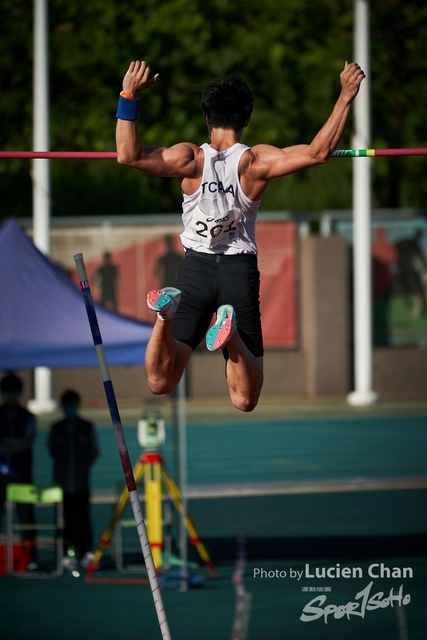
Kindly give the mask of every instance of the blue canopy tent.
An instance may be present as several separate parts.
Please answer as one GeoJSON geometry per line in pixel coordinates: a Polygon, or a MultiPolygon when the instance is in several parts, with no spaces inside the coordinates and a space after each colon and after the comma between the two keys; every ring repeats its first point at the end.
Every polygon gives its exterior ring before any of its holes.
{"type": "MultiPolygon", "coordinates": [[[[98,366],[97,359],[81,292],[66,275],[37,249],[14,218],[9,218],[0,229],[0,371],[30,369],[43,366],[50,368],[77,368],[98,366]]],[[[150,325],[131,320],[110,312],[103,307],[96,306],[99,324],[109,365],[143,365],[146,346],[152,330],[150,325]]]]}

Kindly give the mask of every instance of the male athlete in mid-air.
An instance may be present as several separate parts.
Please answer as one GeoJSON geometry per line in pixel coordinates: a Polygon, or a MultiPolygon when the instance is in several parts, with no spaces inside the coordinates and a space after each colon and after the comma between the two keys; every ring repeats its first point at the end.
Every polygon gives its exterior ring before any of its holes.
{"type": "Polygon", "coordinates": [[[263,350],[259,301],[259,276],[255,235],[255,223],[262,196],[272,178],[281,177],[326,162],[338,145],[350,112],[350,107],[365,76],[357,63],[346,63],[340,75],[341,92],[329,118],[311,142],[281,149],[267,144],[260,144],[250,148],[240,143],[244,128],[248,125],[253,108],[251,90],[241,78],[222,78],[215,80],[206,87],[202,95],[203,116],[209,130],[210,144],[179,143],[171,147],[141,145],[137,126],[139,93],[147,89],[158,79],[158,75],[150,76],[150,69],[144,61],[133,61],[123,79],[123,89],[119,99],[116,136],[118,162],[155,176],[178,178],[183,194],[183,231],[181,238],[185,253],[176,284],[161,290],[150,292],[147,297],[148,306],[158,314],[146,351],[146,368],[150,389],[156,394],[170,393],[177,385],[193,352],[204,337],[209,351],[222,348],[226,362],[226,377],[233,405],[243,411],[252,411],[257,405],[263,382],[263,350]],[[216,323],[209,329],[212,318],[216,311],[216,323]]]}

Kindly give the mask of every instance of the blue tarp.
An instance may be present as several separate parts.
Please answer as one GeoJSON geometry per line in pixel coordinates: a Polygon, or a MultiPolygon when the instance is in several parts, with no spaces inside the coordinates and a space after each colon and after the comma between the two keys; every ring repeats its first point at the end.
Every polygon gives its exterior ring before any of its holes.
{"type": "MultiPolygon", "coordinates": [[[[79,288],[56,266],[36,248],[15,219],[9,218],[0,229],[0,370],[18,370],[44,366],[52,368],[94,367],[98,364],[82,295],[79,288]]],[[[152,330],[150,325],[127,319],[95,304],[101,333],[109,365],[140,365],[144,363],[146,346],[152,330]]]]}

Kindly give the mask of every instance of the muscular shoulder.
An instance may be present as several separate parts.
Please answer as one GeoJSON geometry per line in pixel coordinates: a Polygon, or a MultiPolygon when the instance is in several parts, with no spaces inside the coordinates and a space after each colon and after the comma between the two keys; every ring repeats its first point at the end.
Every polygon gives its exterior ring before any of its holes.
{"type": "Polygon", "coordinates": [[[248,198],[255,201],[260,199],[268,185],[269,179],[267,178],[266,165],[270,163],[276,149],[278,149],[269,145],[256,145],[243,153],[239,165],[239,175],[241,187],[248,198]]]}
{"type": "Polygon", "coordinates": [[[184,175],[181,180],[181,188],[184,193],[188,195],[191,195],[196,192],[199,187],[203,173],[204,161],[204,152],[202,148],[192,143],[181,143],[179,146],[185,145],[188,149],[184,150],[187,154],[188,162],[188,175],[184,175]]]}
{"type": "Polygon", "coordinates": [[[170,154],[174,154],[181,159],[182,163],[188,163],[199,160],[198,159],[200,152],[203,154],[203,152],[200,147],[193,143],[189,142],[180,142],[168,148],[167,151],[170,154]]]}
{"type": "Polygon", "coordinates": [[[258,170],[266,164],[269,164],[278,158],[283,156],[284,150],[274,146],[266,144],[259,144],[252,147],[243,155],[242,160],[246,161],[249,170],[254,171],[258,170]]]}
{"type": "Polygon", "coordinates": [[[310,146],[305,144],[295,145],[284,148],[280,148],[265,144],[261,144],[251,148],[251,154],[248,159],[248,165],[246,169],[248,179],[255,185],[254,190],[265,190],[270,179],[279,177],[283,177],[290,174],[310,167],[321,162],[310,151],[310,146]]]}

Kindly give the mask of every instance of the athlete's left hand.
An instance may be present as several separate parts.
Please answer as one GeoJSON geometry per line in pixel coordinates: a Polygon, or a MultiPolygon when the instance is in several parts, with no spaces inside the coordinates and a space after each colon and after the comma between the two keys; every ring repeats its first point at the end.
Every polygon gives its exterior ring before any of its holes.
{"type": "Polygon", "coordinates": [[[137,97],[139,92],[148,89],[158,78],[160,74],[156,74],[150,78],[150,68],[145,61],[132,61],[126,74],[123,80],[123,91],[137,97]]]}
{"type": "Polygon", "coordinates": [[[355,98],[358,93],[361,83],[365,77],[365,75],[358,64],[353,62],[349,64],[346,60],[345,66],[340,75],[341,86],[343,95],[351,101],[355,98]]]}

